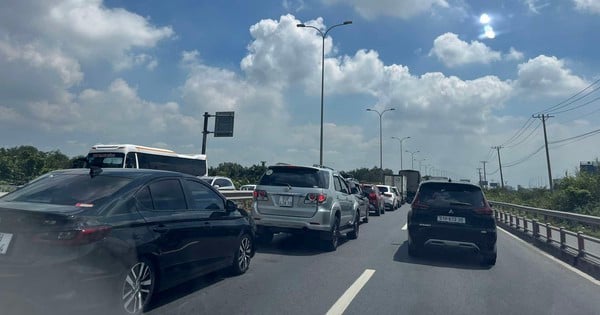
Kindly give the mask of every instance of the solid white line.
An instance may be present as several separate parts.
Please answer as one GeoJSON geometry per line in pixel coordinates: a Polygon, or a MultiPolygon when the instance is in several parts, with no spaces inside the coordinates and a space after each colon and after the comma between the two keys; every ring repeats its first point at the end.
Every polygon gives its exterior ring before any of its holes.
{"type": "Polygon", "coordinates": [[[502,231],[511,237],[531,248],[537,251],[551,260],[557,263],[570,270],[589,281],[596,285],[600,286],[600,282],[593,277],[587,274],[555,257],[547,253],[527,242],[500,227],[497,227],[498,230],[502,231]]]}
{"type": "Polygon", "coordinates": [[[365,285],[375,272],[375,270],[371,269],[366,269],[361,275],[345,292],[336,302],[329,310],[325,315],[341,315],[346,309],[362,288],[365,285]]]}
{"type": "Polygon", "coordinates": [[[401,229],[403,230],[407,230],[407,222],[401,229]]]}

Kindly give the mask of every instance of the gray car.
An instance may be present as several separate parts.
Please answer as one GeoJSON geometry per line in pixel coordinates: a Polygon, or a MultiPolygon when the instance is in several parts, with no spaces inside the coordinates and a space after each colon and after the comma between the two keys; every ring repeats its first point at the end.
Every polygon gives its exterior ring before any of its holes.
{"type": "Polygon", "coordinates": [[[358,237],[359,229],[360,213],[355,207],[355,200],[346,181],[336,172],[328,168],[290,165],[281,165],[269,166],[254,191],[254,198],[252,214],[256,224],[259,239],[263,242],[269,242],[272,238],[274,233],[284,232],[291,233],[310,233],[318,236],[321,243],[325,250],[333,251],[337,249],[339,238],[344,232],[350,240],[358,237]]]}

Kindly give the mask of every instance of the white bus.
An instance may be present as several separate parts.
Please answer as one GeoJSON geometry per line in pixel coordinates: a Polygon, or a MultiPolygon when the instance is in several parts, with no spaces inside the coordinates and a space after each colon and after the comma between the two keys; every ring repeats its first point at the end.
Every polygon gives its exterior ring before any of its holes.
{"type": "Polygon", "coordinates": [[[207,176],[208,174],[206,155],[188,155],[178,154],[171,150],[143,146],[130,144],[112,144],[108,145],[98,144],[92,147],[86,158],[86,167],[93,165],[105,168],[127,168],[154,169],[174,171],[188,174],[196,176],[207,176]]]}

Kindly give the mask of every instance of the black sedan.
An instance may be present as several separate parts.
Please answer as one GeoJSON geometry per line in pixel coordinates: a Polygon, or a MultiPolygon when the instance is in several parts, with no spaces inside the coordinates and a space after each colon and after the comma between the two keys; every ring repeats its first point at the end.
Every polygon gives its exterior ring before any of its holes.
{"type": "Polygon", "coordinates": [[[55,171],[45,175],[18,190],[0,198],[0,304],[5,312],[19,314],[41,312],[49,315],[54,309],[58,313],[97,307],[99,303],[114,309],[110,313],[139,314],[146,308],[155,293],[201,275],[228,267],[234,274],[246,273],[254,253],[255,228],[251,218],[212,187],[200,179],[180,173],[152,170],[124,169],[101,169],[93,168],[55,171]]]}

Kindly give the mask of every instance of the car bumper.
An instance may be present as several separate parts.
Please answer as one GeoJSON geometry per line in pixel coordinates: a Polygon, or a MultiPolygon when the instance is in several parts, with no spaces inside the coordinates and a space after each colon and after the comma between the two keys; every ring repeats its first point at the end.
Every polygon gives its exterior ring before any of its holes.
{"type": "Polygon", "coordinates": [[[495,228],[486,228],[466,227],[447,225],[434,225],[411,223],[408,227],[409,237],[412,243],[429,247],[445,247],[465,249],[483,253],[490,253],[496,251],[497,232],[495,228]]]}
{"type": "Polygon", "coordinates": [[[331,211],[323,209],[319,209],[315,214],[315,215],[309,218],[260,214],[254,210],[252,216],[256,225],[259,230],[266,228],[273,232],[288,232],[311,231],[330,231],[330,221],[331,211]]]}

